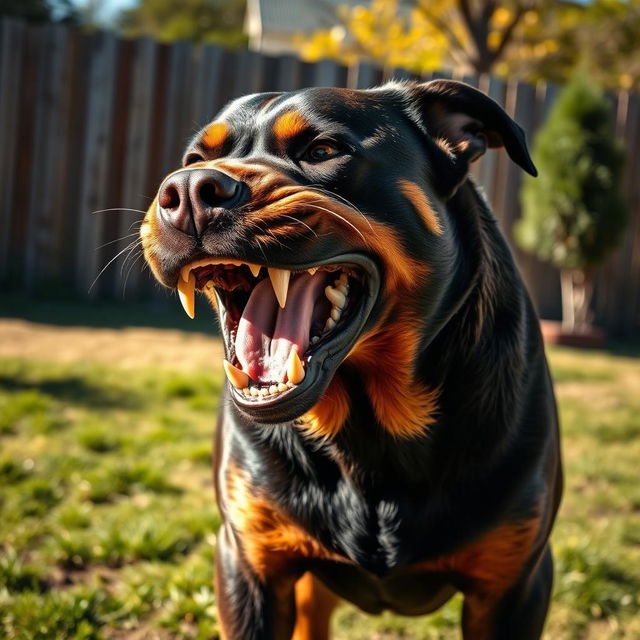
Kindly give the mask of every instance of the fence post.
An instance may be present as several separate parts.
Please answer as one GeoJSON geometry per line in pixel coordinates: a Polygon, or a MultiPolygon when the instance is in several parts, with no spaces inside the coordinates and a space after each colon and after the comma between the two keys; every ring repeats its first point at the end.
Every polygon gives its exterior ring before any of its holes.
{"type": "Polygon", "coordinates": [[[25,27],[22,22],[5,19],[0,21],[0,281],[6,280],[12,273],[9,265],[11,232],[13,211],[13,196],[16,165],[15,157],[17,140],[19,111],[19,101],[21,93],[25,27]]]}
{"type": "MultiPolygon", "coordinates": [[[[124,149],[123,170],[122,206],[128,209],[146,209],[149,203],[143,192],[147,184],[148,178],[150,144],[153,109],[157,107],[157,99],[154,88],[157,45],[153,39],[146,38],[133,42],[132,78],[124,149]]],[[[135,238],[127,237],[132,233],[137,233],[138,223],[144,214],[124,210],[118,215],[117,236],[123,239],[116,243],[117,251],[124,250],[125,258],[121,258],[117,261],[122,267],[115,271],[114,286],[114,294],[121,290],[124,296],[127,281],[135,294],[138,290],[142,268],[135,269],[137,258],[135,247],[125,250],[135,238]]]]}
{"type": "Polygon", "coordinates": [[[347,86],[352,89],[367,89],[375,86],[381,82],[381,73],[374,65],[368,62],[361,61],[349,67],[347,86]]]}
{"type": "Polygon", "coordinates": [[[27,227],[24,276],[26,289],[31,292],[39,281],[45,283],[56,279],[58,266],[59,222],[56,218],[57,195],[64,179],[64,143],[66,139],[64,123],[64,112],[68,105],[68,83],[63,81],[67,66],[68,32],[64,27],[48,25],[42,28],[38,51],[37,76],[36,84],[34,134],[32,143],[30,175],[26,178],[31,186],[27,215],[27,227]]]}
{"type": "Polygon", "coordinates": [[[110,135],[112,128],[112,119],[114,98],[117,42],[114,36],[108,33],[98,33],[92,36],[89,61],[88,100],[85,129],[84,157],[81,190],[79,196],[78,240],[76,250],[76,284],[79,292],[90,297],[96,297],[98,291],[93,284],[99,273],[99,255],[97,250],[102,236],[103,216],[94,212],[107,206],[109,165],[113,160],[110,156],[110,135]]]}

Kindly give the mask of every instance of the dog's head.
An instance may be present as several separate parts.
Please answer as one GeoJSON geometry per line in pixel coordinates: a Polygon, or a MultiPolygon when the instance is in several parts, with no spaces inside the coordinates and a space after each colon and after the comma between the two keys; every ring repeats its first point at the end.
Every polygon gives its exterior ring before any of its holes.
{"type": "Polygon", "coordinates": [[[467,175],[469,164],[489,147],[504,146],[513,160],[531,173],[536,173],[526,148],[523,132],[494,101],[465,84],[441,80],[423,84],[392,84],[374,90],[310,89],[289,93],[256,94],[233,101],[189,144],[181,167],[164,179],[140,229],[146,258],[159,282],[177,289],[186,312],[193,317],[195,291],[205,294],[217,311],[227,352],[225,366],[234,403],[258,422],[281,422],[305,415],[310,429],[329,435],[337,430],[349,411],[349,385],[359,384],[369,395],[378,418],[394,432],[403,433],[403,424],[427,420],[435,397],[413,380],[412,369],[428,308],[436,306],[448,287],[457,253],[446,204],[467,175]]]}

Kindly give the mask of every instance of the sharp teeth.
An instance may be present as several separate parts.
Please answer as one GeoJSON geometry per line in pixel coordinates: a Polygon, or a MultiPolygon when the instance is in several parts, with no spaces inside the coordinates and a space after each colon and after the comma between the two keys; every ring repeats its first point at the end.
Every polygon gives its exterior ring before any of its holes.
{"type": "Polygon", "coordinates": [[[185,265],[180,271],[180,278],[186,283],[188,282],[190,275],[191,270],[191,266],[187,265],[185,265]]]}
{"type": "Polygon", "coordinates": [[[328,285],[325,289],[325,294],[326,296],[332,304],[340,309],[343,309],[346,303],[346,297],[343,293],[336,289],[328,285]]]}
{"type": "Polygon", "coordinates": [[[191,272],[188,277],[188,281],[183,280],[181,276],[178,280],[177,287],[180,301],[185,311],[190,318],[193,319],[195,315],[195,288],[196,280],[194,275],[191,272]]]}
{"type": "Polygon", "coordinates": [[[288,359],[286,368],[288,381],[294,384],[299,384],[304,379],[305,375],[304,367],[298,355],[295,347],[292,348],[288,359]]]}
{"type": "Polygon", "coordinates": [[[259,275],[262,266],[254,264],[248,263],[247,264],[253,276],[256,277],[259,275]]]}
{"type": "Polygon", "coordinates": [[[288,290],[288,286],[291,272],[287,270],[274,268],[268,268],[268,272],[276,297],[281,308],[285,308],[286,301],[288,290]]]}
{"type": "Polygon", "coordinates": [[[336,322],[331,318],[328,318],[325,324],[324,330],[325,332],[331,330],[336,326],[336,322]]]}
{"type": "Polygon", "coordinates": [[[223,361],[223,366],[228,379],[235,388],[239,389],[243,389],[247,387],[249,382],[249,376],[226,360],[225,358],[223,361]]]}
{"type": "Polygon", "coordinates": [[[318,268],[319,267],[308,268],[308,272],[312,277],[317,272],[318,268]]]}
{"type": "Polygon", "coordinates": [[[279,392],[283,392],[287,390],[288,389],[287,385],[281,382],[280,382],[277,387],[277,388],[279,392]]]}

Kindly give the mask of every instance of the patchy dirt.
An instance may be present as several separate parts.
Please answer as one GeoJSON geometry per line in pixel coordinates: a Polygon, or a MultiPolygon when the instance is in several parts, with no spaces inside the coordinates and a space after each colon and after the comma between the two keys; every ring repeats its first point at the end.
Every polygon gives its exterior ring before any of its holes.
{"type": "Polygon", "coordinates": [[[75,327],[61,327],[30,322],[25,320],[0,318],[0,358],[17,358],[66,363],[81,361],[102,362],[126,368],[155,366],[167,369],[190,370],[201,367],[218,366],[223,358],[223,349],[220,339],[202,334],[162,329],[139,328],[114,329],[75,327]]]}

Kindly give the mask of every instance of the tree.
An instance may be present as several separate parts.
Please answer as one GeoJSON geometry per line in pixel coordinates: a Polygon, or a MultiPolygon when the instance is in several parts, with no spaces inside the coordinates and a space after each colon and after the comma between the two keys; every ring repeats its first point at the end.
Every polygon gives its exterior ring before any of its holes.
{"type": "Polygon", "coordinates": [[[384,64],[401,65],[419,72],[430,70],[443,66],[454,66],[468,72],[483,73],[491,71],[499,61],[504,59],[510,47],[527,34],[530,39],[533,29],[538,27],[541,15],[549,16],[561,8],[551,0],[414,0],[408,3],[397,0],[372,0],[370,4],[341,9],[338,14],[342,27],[320,32],[302,45],[303,55],[310,60],[329,55],[350,62],[356,57],[366,56],[384,64]]]}
{"type": "Polygon", "coordinates": [[[532,81],[541,79],[564,83],[580,65],[586,64],[595,78],[607,89],[640,89],[640,58],[637,44],[640,40],[640,0],[462,0],[361,0],[362,4],[341,8],[337,14],[338,26],[299,40],[303,58],[314,60],[324,57],[337,58],[348,64],[364,57],[386,66],[400,66],[419,73],[450,67],[463,72],[490,73],[532,81]]]}
{"type": "Polygon", "coordinates": [[[508,73],[533,82],[540,78],[559,83],[567,81],[578,67],[587,67],[593,79],[606,89],[617,90],[640,89],[640,56],[637,51],[640,38],[640,0],[593,0],[576,4],[566,3],[552,14],[538,14],[538,25],[523,31],[523,37],[511,46],[505,59],[498,64],[496,71],[501,74],[508,73]],[[544,39],[539,38],[544,33],[544,39]]]}
{"type": "Polygon", "coordinates": [[[146,35],[154,37],[162,41],[187,40],[198,42],[217,42],[234,48],[246,44],[247,39],[243,32],[245,0],[140,0],[139,4],[131,9],[121,12],[120,27],[125,35],[133,37],[146,35]]]}
{"type": "Polygon", "coordinates": [[[540,175],[537,179],[525,179],[522,196],[523,216],[514,229],[516,241],[526,250],[560,268],[563,304],[563,325],[568,331],[589,324],[589,307],[591,298],[593,271],[616,245],[625,227],[626,211],[620,192],[620,182],[624,159],[622,144],[615,136],[611,122],[611,110],[605,96],[582,71],[577,74],[560,94],[546,122],[538,133],[532,154],[540,175]]]}

